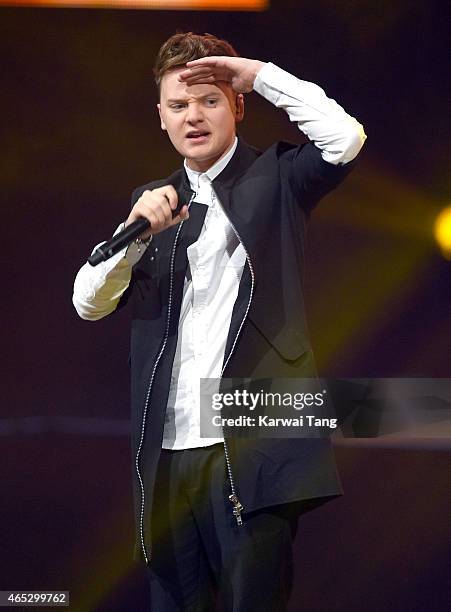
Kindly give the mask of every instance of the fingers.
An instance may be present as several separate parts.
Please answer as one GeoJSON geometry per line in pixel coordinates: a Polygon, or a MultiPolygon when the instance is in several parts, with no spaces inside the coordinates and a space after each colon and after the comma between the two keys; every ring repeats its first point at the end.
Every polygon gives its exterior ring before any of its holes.
{"type": "Polygon", "coordinates": [[[185,204],[178,215],[173,218],[173,211],[177,208],[178,202],[178,195],[174,188],[169,185],[151,191],[145,190],[134,206],[126,222],[126,226],[141,217],[147,218],[151,225],[151,228],[142,234],[141,238],[145,239],[152,235],[160,232],[188,217],[188,208],[185,204]]]}
{"type": "Polygon", "coordinates": [[[208,67],[212,68],[215,67],[221,63],[221,58],[217,56],[210,56],[201,58],[187,62],[186,65],[191,68],[192,67],[208,67]]]}
{"type": "Polygon", "coordinates": [[[186,78],[201,76],[206,76],[216,74],[214,73],[218,72],[209,67],[201,67],[197,68],[196,67],[192,68],[189,68],[183,71],[179,74],[179,78],[186,81],[186,78]]]}
{"type": "Polygon", "coordinates": [[[184,82],[185,82],[187,86],[191,86],[197,84],[207,84],[216,83],[219,81],[223,80],[211,74],[205,74],[207,75],[189,76],[184,79],[179,79],[184,82]]]}
{"type": "Polygon", "coordinates": [[[178,75],[178,80],[181,82],[185,82],[189,85],[193,83],[202,83],[207,82],[209,83],[218,80],[218,74],[212,71],[209,67],[205,68],[201,67],[202,68],[197,68],[189,69],[185,70],[178,75]]]}
{"type": "Polygon", "coordinates": [[[187,62],[186,66],[187,68],[178,75],[178,80],[182,82],[187,82],[188,85],[195,83],[210,83],[219,80],[230,80],[230,63],[226,61],[231,58],[224,58],[220,56],[210,56],[187,62]]]}
{"type": "Polygon", "coordinates": [[[172,185],[168,185],[158,188],[150,192],[152,194],[156,197],[161,196],[160,201],[164,202],[165,198],[168,203],[171,209],[174,210],[177,208],[178,202],[178,197],[177,193],[175,189],[172,185]]]}
{"type": "Polygon", "coordinates": [[[152,228],[152,234],[161,231],[169,225],[172,220],[172,211],[177,207],[177,194],[163,188],[150,191],[145,191],[141,197],[139,205],[144,214],[150,221],[152,228]]]}
{"type": "Polygon", "coordinates": [[[183,220],[185,220],[189,218],[189,214],[188,207],[187,205],[184,205],[181,209],[179,214],[175,217],[172,219],[171,226],[176,224],[183,220]]]}

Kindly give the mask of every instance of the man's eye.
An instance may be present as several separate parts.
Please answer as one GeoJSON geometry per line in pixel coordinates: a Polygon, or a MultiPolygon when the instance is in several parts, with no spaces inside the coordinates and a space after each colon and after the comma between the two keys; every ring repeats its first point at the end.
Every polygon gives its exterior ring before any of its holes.
{"type": "Polygon", "coordinates": [[[210,106],[215,106],[217,102],[217,99],[207,99],[207,105],[210,106]]]}
{"type": "Polygon", "coordinates": [[[184,108],[184,104],[180,103],[176,104],[169,105],[172,110],[180,110],[184,108]]]}

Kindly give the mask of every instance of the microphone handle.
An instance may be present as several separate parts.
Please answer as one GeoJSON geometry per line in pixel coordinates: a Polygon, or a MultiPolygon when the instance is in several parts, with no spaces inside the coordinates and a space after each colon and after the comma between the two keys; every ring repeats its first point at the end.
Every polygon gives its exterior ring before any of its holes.
{"type": "Polygon", "coordinates": [[[146,218],[142,217],[130,224],[108,241],[98,247],[94,253],[88,258],[88,262],[93,266],[98,265],[101,261],[105,261],[127,246],[147,229],[149,228],[151,224],[146,218]]]}

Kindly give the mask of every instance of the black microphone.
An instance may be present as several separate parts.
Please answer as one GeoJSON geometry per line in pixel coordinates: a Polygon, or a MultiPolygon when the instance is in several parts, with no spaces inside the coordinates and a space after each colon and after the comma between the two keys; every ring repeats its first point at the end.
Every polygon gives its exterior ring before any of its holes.
{"type": "Polygon", "coordinates": [[[105,261],[128,245],[137,238],[147,229],[152,225],[150,223],[146,218],[142,217],[130,224],[108,241],[98,247],[94,253],[88,258],[88,262],[93,266],[98,265],[101,261],[105,261]]]}

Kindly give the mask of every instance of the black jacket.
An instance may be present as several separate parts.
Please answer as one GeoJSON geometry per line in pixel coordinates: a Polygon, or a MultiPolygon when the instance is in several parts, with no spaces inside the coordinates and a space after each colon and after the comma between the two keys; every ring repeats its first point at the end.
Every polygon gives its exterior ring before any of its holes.
{"type": "MultiPolygon", "coordinates": [[[[339,184],[351,170],[353,163],[334,165],[324,161],[318,148],[310,142],[299,146],[279,141],[262,154],[239,139],[236,151],[226,167],[212,183],[225,212],[246,250],[247,258],[233,312],[225,353],[223,377],[315,377],[315,368],[306,326],[303,299],[304,250],[306,225],[311,210],[321,198],[339,184]]],[[[132,300],[131,360],[132,392],[132,443],[137,537],[135,553],[149,562],[151,538],[150,512],[154,491],[155,474],[161,447],[172,366],[177,342],[178,323],[187,263],[187,247],[198,239],[205,212],[156,235],[144,255],[134,268],[130,285],[120,304],[132,300]]],[[[266,506],[302,500],[306,510],[342,493],[329,439],[275,439],[245,440],[236,438],[226,441],[225,448],[229,466],[229,478],[233,491],[244,508],[242,516],[245,525],[246,513],[266,506]]],[[[132,197],[132,205],[145,190],[169,184],[174,186],[182,203],[190,201],[192,194],[187,176],[183,168],[166,179],[150,183],[135,190],[132,197]]]]}

